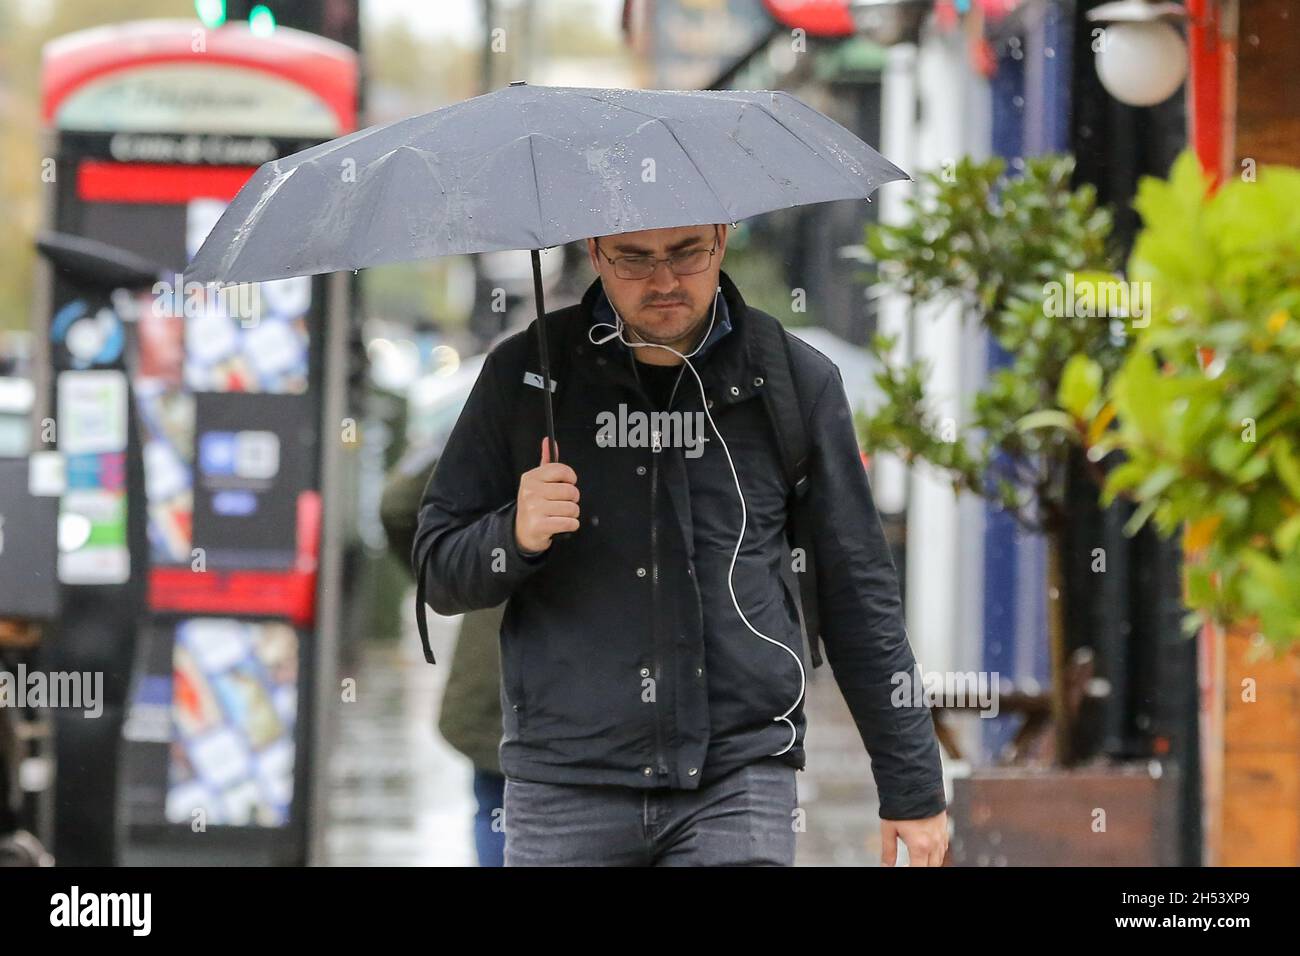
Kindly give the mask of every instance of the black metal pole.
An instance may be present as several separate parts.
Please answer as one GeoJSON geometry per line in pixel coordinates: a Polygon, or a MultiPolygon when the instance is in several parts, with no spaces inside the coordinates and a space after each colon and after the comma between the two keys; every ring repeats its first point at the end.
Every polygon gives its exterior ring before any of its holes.
{"type": "MultiPolygon", "coordinates": [[[[558,444],[555,431],[548,344],[548,339],[545,328],[545,315],[544,294],[541,279],[540,257],[539,250],[533,248],[531,255],[537,316],[536,326],[539,343],[539,355],[543,385],[543,396],[550,462],[559,462],[558,444]]],[[[576,532],[556,532],[551,538],[553,544],[571,539],[576,532]]]]}
{"type": "Polygon", "coordinates": [[[545,313],[544,294],[541,277],[540,256],[539,250],[533,249],[531,253],[535,300],[537,313],[537,328],[544,406],[550,457],[551,462],[558,462],[558,443],[556,438],[552,398],[548,340],[545,330],[545,313]]]}

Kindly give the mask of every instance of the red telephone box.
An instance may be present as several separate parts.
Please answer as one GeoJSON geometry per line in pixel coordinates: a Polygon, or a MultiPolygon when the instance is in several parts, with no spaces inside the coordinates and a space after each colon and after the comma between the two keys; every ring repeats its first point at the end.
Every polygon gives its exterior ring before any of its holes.
{"type": "Polygon", "coordinates": [[[332,663],[341,589],[339,566],[345,510],[347,333],[351,276],[317,276],[217,291],[179,285],[184,268],[227,203],[259,165],[356,129],[358,70],[353,49],[291,28],[260,37],[238,22],[209,30],[192,21],[157,20],[86,30],[54,40],[43,51],[43,114],[53,140],[54,172],[48,214],[55,247],[91,253],[50,257],[47,404],[68,479],[60,500],[60,523],[75,529],[58,558],[64,612],[52,648],[62,667],[105,671],[105,722],[92,728],[76,714],[58,717],[55,853],[61,862],[105,862],[111,840],[116,861],[134,863],[184,861],[300,863],[308,859],[326,700],[335,699],[332,663]],[[152,285],[126,284],[85,262],[119,255],[157,266],[152,285]]]}

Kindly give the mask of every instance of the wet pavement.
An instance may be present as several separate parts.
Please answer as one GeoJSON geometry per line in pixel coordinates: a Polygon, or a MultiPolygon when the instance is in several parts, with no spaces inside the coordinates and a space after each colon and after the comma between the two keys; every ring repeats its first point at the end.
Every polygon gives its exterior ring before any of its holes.
{"type": "MultiPolygon", "coordinates": [[[[436,712],[448,668],[425,664],[412,621],[402,641],[360,641],[340,667],[340,678],[356,677],[356,702],[344,705],[335,752],[331,755],[327,862],[336,865],[420,865],[461,866],[474,864],[471,764],[444,741],[436,730],[436,712]]],[[[878,865],[880,852],[878,810],[868,757],[827,665],[810,672],[806,707],[809,720],[807,769],[797,776],[806,829],[798,838],[797,865],[878,865]]],[[[430,637],[436,659],[449,662],[459,619],[430,615],[430,637]]]]}
{"type": "MultiPolygon", "coordinates": [[[[346,705],[337,725],[339,738],[330,760],[329,828],[326,837],[326,861],[334,865],[407,865],[467,866],[475,864],[472,823],[475,806],[471,789],[472,765],[442,739],[436,729],[436,713],[448,667],[428,665],[423,659],[413,621],[402,641],[376,640],[359,642],[340,664],[340,678],[356,678],[356,702],[346,705]]],[[[431,644],[437,661],[449,662],[458,620],[429,615],[431,644]]]]}

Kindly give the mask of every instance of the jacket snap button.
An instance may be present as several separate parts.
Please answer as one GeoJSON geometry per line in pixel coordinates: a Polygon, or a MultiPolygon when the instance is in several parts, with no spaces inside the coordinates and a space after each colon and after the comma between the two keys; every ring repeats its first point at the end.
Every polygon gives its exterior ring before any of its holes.
{"type": "Polygon", "coordinates": [[[690,768],[688,771],[688,775],[694,777],[698,772],[697,768],[690,768]]]}
{"type": "Polygon", "coordinates": [[[763,385],[764,381],[763,377],[760,376],[755,378],[753,383],[756,387],[760,387],[763,385]]]}
{"type": "Polygon", "coordinates": [[[640,670],[640,676],[645,677],[649,676],[650,672],[648,668],[642,667],[640,670]]]}
{"type": "Polygon", "coordinates": [[[643,465],[638,465],[636,469],[636,474],[640,476],[646,475],[647,468],[643,465]]]}
{"type": "Polygon", "coordinates": [[[737,386],[731,386],[729,390],[732,395],[735,396],[739,395],[740,391],[737,386]]]}
{"type": "Polygon", "coordinates": [[[644,577],[646,573],[646,569],[643,567],[637,567],[636,572],[638,577],[644,577]]]}
{"type": "Polygon", "coordinates": [[[702,667],[697,667],[696,675],[697,677],[701,677],[703,675],[703,671],[702,667]]]}
{"type": "Polygon", "coordinates": [[[512,709],[517,712],[519,708],[517,704],[513,704],[515,705],[512,705],[512,709]]]}
{"type": "Polygon", "coordinates": [[[652,775],[653,771],[651,767],[643,767],[643,774],[648,777],[652,775]]]}
{"type": "Polygon", "coordinates": [[[713,399],[708,399],[706,403],[707,408],[711,409],[714,407],[714,403],[713,399]]]}

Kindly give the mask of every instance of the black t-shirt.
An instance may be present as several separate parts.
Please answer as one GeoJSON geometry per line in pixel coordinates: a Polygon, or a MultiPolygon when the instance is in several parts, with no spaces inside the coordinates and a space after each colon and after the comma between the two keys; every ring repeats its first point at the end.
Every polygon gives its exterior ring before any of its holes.
{"type": "MultiPolygon", "coordinates": [[[[654,365],[637,360],[636,370],[642,386],[650,398],[654,408],[658,410],[667,410],[669,399],[680,374],[684,377],[690,375],[683,364],[669,365],[654,365]]],[[[678,389],[684,388],[684,382],[678,389]]]]}

